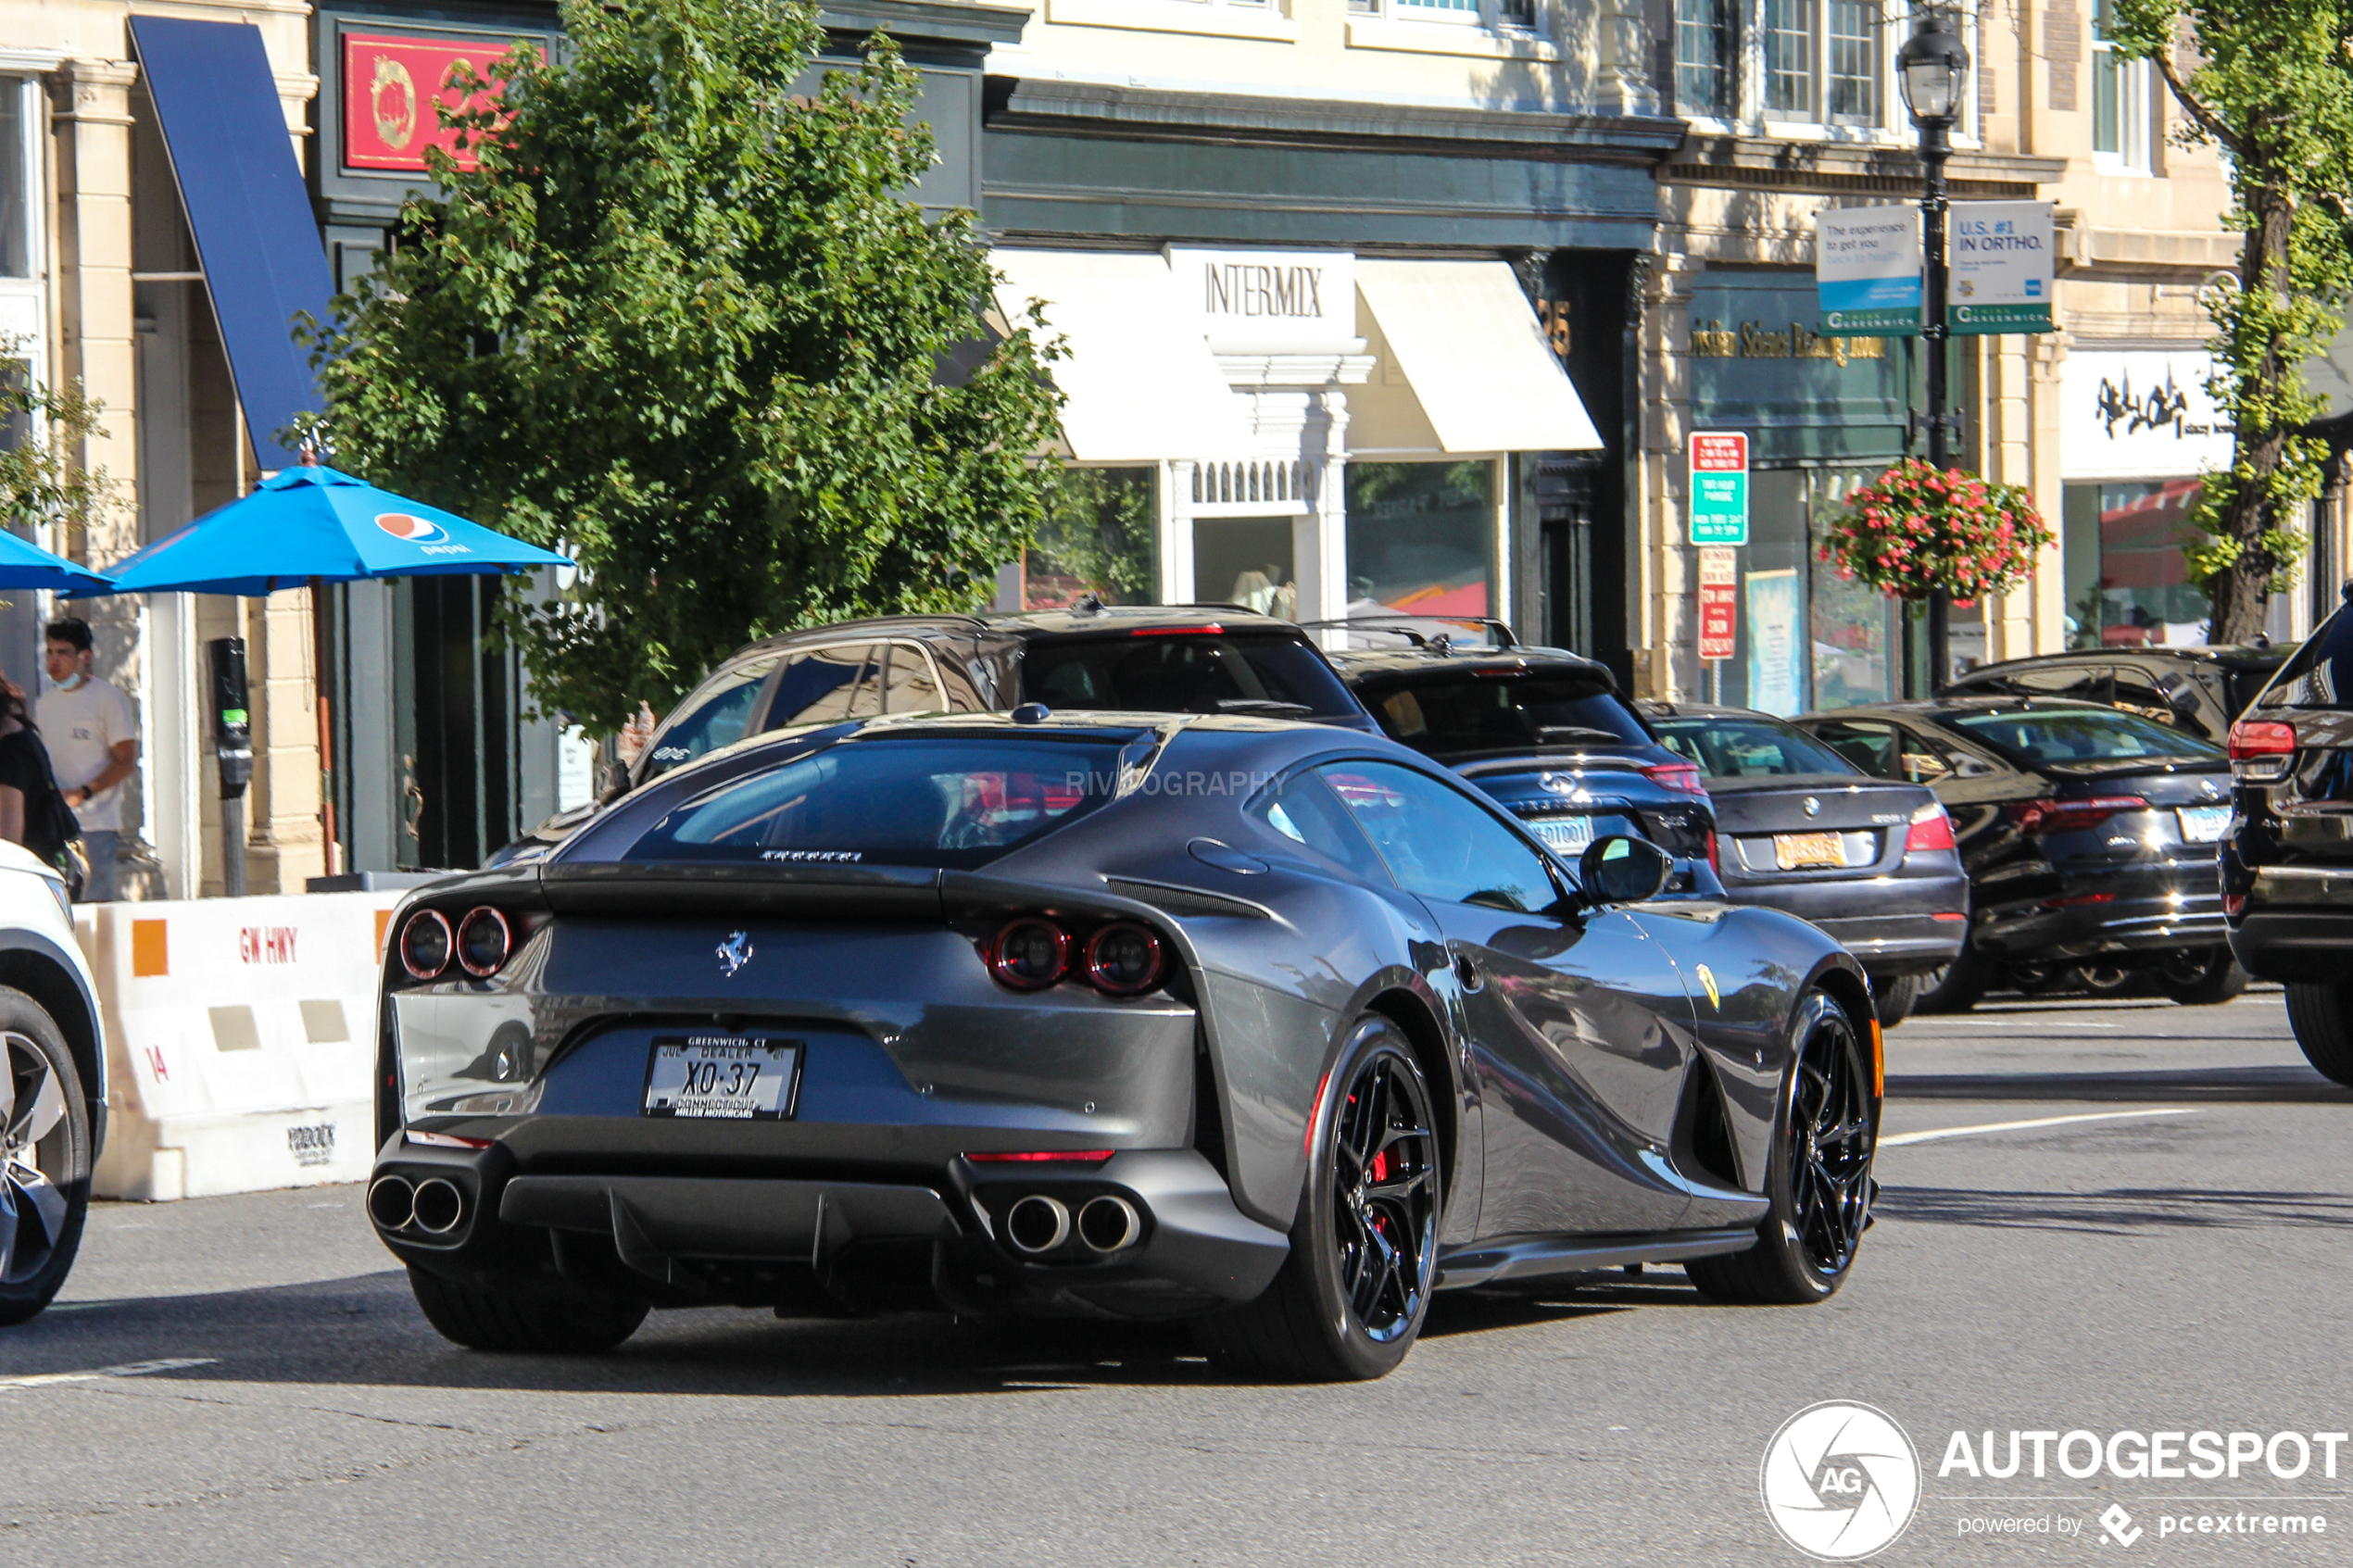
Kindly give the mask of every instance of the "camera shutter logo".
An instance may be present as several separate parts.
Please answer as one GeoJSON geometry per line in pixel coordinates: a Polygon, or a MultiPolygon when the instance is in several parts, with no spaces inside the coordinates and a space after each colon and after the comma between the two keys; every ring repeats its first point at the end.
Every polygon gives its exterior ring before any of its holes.
{"type": "Polygon", "coordinates": [[[1780,1427],[1768,1446],[1760,1470],[1760,1487],[1766,1513],[1781,1536],[1800,1550],[1824,1561],[1844,1562],[1867,1558],[1894,1542],[1910,1524],[1919,1500],[1921,1472],[1917,1451],[1904,1430],[1881,1411],[1853,1402],[1827,1401],[1803,1410],[1780,1427]]]}

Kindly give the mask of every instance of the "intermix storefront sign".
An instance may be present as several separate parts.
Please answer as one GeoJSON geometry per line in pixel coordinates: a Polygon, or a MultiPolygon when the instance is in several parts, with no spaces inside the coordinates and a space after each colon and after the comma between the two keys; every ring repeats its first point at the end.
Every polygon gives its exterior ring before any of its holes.
{"type": "Polygon", "coordinates": [[[1174,247],[1167,254],[1179,298],[1198,312],[1213,352],[1290,352],[1344,351],[1356,334],[1355,258],[1351,253],[1335,251],[1217,250],[1174,247]]]}

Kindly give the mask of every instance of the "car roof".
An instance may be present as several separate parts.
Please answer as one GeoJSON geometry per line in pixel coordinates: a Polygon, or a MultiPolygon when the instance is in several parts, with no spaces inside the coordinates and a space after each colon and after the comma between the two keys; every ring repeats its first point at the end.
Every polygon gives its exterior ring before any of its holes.
{"type": "Polygon", "coordinates": [[[1793,722],[1839,720],[1860,717],[1904,718],[1933,718],[1945,714],[1977,713],[2025,709],[2039,711],[2084,711],[2125,717],[2122,710],[2109,705],[2075,699],[2030,696],[1991,695],[1982,696],[1958,696],[1872,704],[1814,711],[1799,715],[1793,722]]]}
{"type": "Polygon", "coordinates": [[[947,614],[878,617],[834,622],[782,633],[742,646],[713,665],[704,680],[749,658],[805,646],[828,646],[865,635],[922,640],[937,637],[975,638],[994,634],[1018,639],[1065,633],[1107,633],[1150,625],[1236,631],[1299,631],[1293,623],[1238,606],[1199,605],[1172,607],[1106,607],[1091,610],[1073,609],[961,615],[947,614]]]}
{"type": "Polygon", "coordinates": [[[1663,719],[1706,718],[1758,720],[1785,723],[1790,721],[1782,717],[1760,710],[1730,706],[1650,699],[1636,700],[1634,706],[1646,716],[1663,719]]]}
{"type": "Polygon", "coordinates": [[[2069,650],[2057,653],[2027,657],[1982,665],[1963,672],[1957,680],[1964,682],[2016,671],[2114,662],[2120,659],[2169,659],[2185,664],[2209,664],[2241,668],[2260,668],[2282,663],[2293,647],[2250,644],[2207,646],[2145,646],[2069,650]]]}
{"type": "Polygon", "coordinates": [[[1532,673],[1575,674],[1598,681],[1615,690],[1615,680],[1607,666],[1567,650],[1521,645],[1505,649],[1481,646],[1441,647],[1434,646],[1373,649],[1329,650],[1328,657],[1344,680],[1352,684],[1379,676],[1427,672],[1470,665],[1492,668],[1516,664],[1532,673]]]}

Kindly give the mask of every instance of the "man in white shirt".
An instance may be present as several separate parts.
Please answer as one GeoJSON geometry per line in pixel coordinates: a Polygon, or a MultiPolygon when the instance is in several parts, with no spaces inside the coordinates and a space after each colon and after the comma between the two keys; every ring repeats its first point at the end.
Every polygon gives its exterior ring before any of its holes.
{"type": "Polygon", "coordinates": [[[36,720],[58,784],[80,823],[91,871],[82,896],[86,902],[112,901],[116,897],[117,859],[121,824],[120,784],[137,766],[136,719],[130,700],[118,689],[92,673],[94,640],[88,622],[75,616],[52,621],[46,629],[44,667],[51,682],[38,700],[36,720]]]}

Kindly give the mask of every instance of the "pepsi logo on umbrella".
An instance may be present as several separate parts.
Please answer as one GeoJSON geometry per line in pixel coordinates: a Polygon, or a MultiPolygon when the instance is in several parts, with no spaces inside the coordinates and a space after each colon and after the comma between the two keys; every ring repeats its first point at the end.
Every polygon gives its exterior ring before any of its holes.
{"type": "Polygon", "coordinates": [[[378,514],[375,521],[380,529],[398,539],[414,544],[426,545],[446,542],[449,536],[446,528],[424,518],[402,512],[386,512],[378,514]]]}

